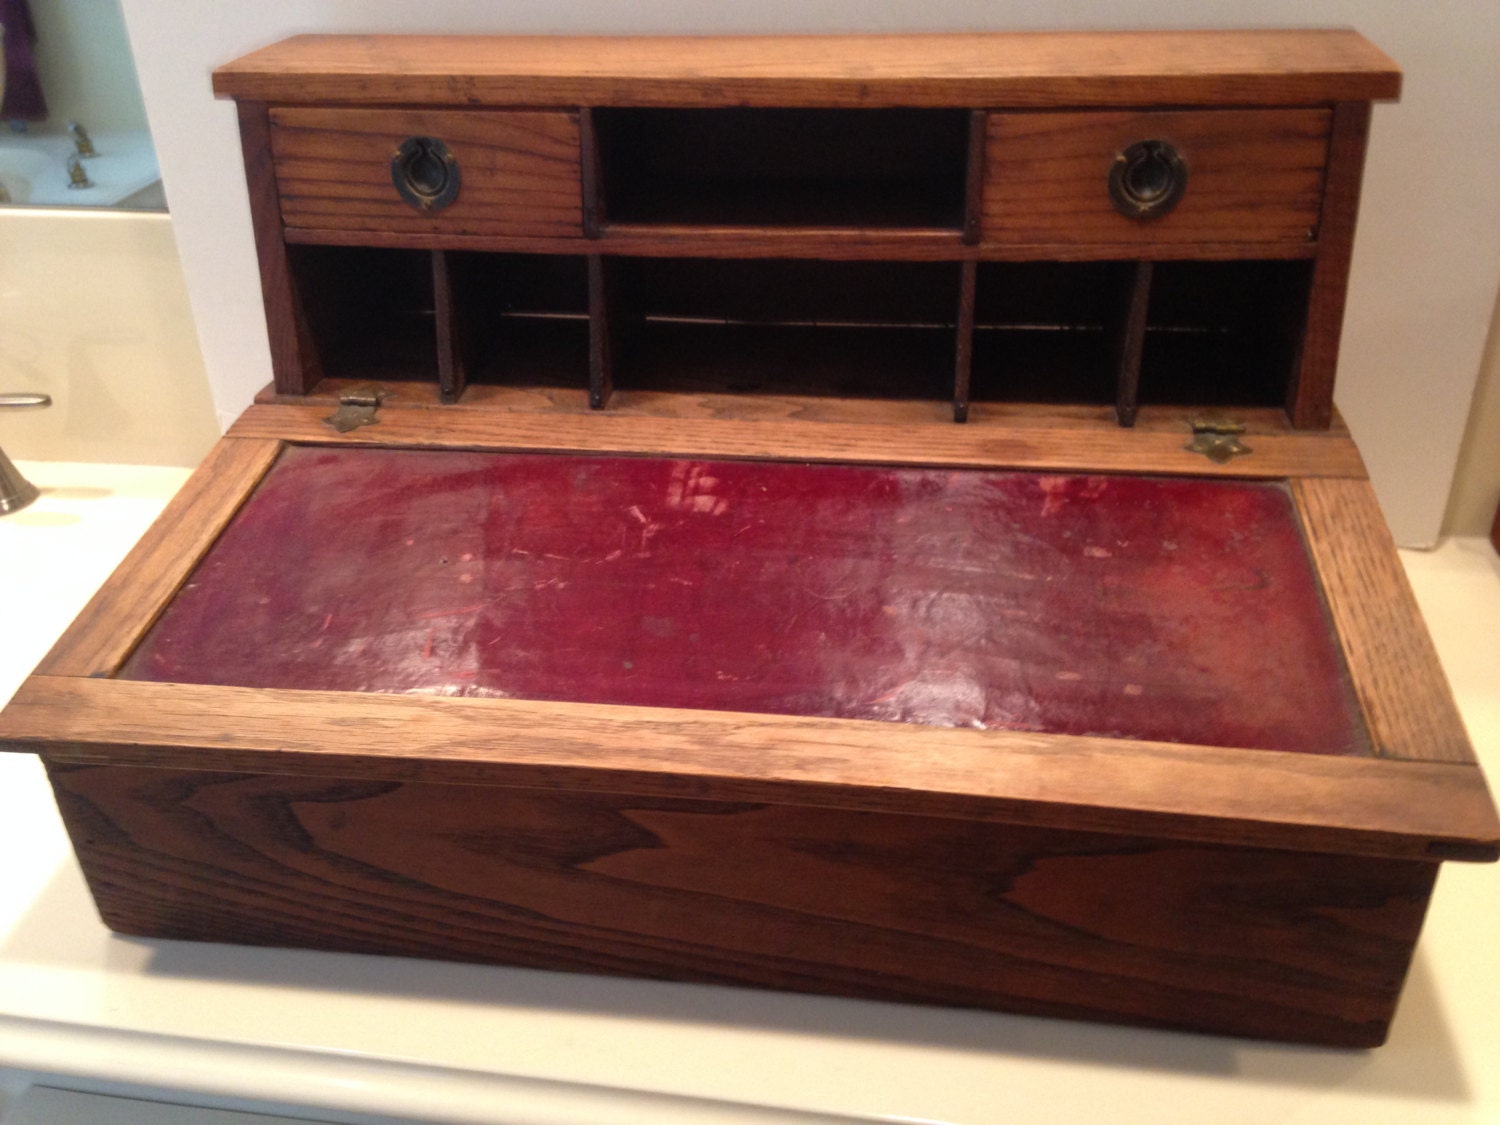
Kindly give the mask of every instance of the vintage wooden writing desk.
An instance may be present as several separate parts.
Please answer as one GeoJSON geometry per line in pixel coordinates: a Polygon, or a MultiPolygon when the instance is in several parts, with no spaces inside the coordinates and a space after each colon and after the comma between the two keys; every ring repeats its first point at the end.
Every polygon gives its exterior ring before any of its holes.
{"type": "Polygon", "coordinates": [[[294,38],[221,68],[214,89],[237,99],[275,377],[0,717],[5,747],[41,753],[103,918],[121,933],[427,956],[968,1005],[1349,1045],[1384,1038],[1440,861],[1496,859],[1500,827],[1332,391],[1370,103],[1398,94],[1395,66],[1352,31],[755,39],[294,38]]]}

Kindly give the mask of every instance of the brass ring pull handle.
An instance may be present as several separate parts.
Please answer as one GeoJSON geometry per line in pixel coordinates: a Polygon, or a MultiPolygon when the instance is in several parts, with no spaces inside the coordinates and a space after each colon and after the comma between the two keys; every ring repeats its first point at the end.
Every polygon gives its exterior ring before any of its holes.
{"type": "Polygon", "coordinates": [[[401,197],[419,211],[430,213],[443,209],[453,202],[458,194],[460,183],[459,167],[455,158],[442,141],[432,137],[414,136],[403,141],[392,158],[391,168],[392,180],[401,197]]]}
{"type": "Polygon", "coordinates": [[[1169,213],[1181,199],[1186,187],[1188,169],[1179,152],[1170,142],[1159,140],[1145,140],[1133,144],[1116,156],[1109,171],[1108,188],[1111,201],[1117,210],[1128,217],[1141,220],[1157,218],[1169,213]]]}

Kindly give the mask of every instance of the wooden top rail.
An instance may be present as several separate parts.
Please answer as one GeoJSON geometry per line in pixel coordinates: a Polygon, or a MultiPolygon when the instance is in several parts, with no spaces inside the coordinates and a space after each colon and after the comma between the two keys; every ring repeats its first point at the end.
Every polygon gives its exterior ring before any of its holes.
{"type": "Polygon", "coordinates": [[[1400,93],[1401,72],[1391,59],[1352,29],[1305,30],[1041,32],[926,35],[679,37],[298,36],[265,48],[215,70],[212,87],[218,96],[273,102],[358,104],[875,107],[884,106],[992,106],[1293,105],[1393,99],[1400,93]]]}

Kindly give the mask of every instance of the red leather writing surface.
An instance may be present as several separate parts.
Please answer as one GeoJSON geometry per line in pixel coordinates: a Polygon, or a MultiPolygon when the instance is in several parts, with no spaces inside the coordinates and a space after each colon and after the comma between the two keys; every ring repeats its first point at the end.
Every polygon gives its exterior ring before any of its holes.
{"type": "Polygon", "coordinates": [[[1114,476],[293,446],[279,460],[122,671],[127,678],[246,686],[481,695],[907,721],[1331,753],[1365,752],[1366,741],[1288,495],[1276,484],[1114,476]]]}

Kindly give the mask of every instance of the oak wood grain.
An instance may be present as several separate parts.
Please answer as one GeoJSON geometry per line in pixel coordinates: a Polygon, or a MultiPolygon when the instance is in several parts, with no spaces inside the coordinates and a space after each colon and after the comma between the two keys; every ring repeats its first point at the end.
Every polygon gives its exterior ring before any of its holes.
{"type": "Polygon", "coordinates": [[[421,956],[929,1002],[1355,1046],[1383,1040],[1429,897],[1435,864],[1184,845],[1160,840],[757,803],[134,768],[67,768],[53,764],[50,777],[106,924],[127,934],[421,956]]]}
{"type": "Polygon", "coordinates": [[[1304,244],[1315,239],[1331,115],[1322,109],[992,113],[990,117],[983,224],[985,242],[1147,245],[1155,249],[1201,243],[1304,244]],[[1186,190],[1168,214],[1142,221],[1117,212],[1108,193],[1108,174],[1114,158],[1132,144],[1148,140],[1166,141],[1176,147],[1187,167],[1186,190]]]}
{"type": "MultiPolygon", "coordinates": [[[[620,415],[774,422],[811,421],[876,423],[907,426],[927,424],[947,419],[946,404],[917,399],[849,398],[798,395],[753,395],[630,389],[612,401],[611,411],[620,415]]],[[[994,401],[973,404],[972,409],[990,425],[1027,428],[1075,428],[1084,432],[1106,429],[1115,416],[1112,405],[994,401]]],[[[470,384],[459,408],[544,413],[579,413],[586,407],[586,395],[575,387],[470,384]]],[[[1327,433],[1298,435],[1282,407],[1248,406],[1234,411],[1252,435],[1282,435],[1349,440],[1349,430],[1337,412],[1327,433]]],[[[336,405],[339,395],[359,384],[345,377],[328,377],[307,395],[281,395],[269,383],[253,400],[259,405],[336,405]]],[[[1200,407],[1146,403],[1140,408],[1136,425],[1141,432],[1187,433],[1200,407]]],[[[393,380],[385,384],[390,404],[405,409],[436,409],[442,400],[436,382],[393,380]]],[[[1364,476],[1363,469],[1349,475],[1364,476]]]]}
{"type": "Polygon", "coordinates": [[[273,372],[278,389],[288,394],[307,393],[319,380],[323,373],[317,343],[309,327],[301,296],[301,280],[292,268],[283,234],[283,218],[271,154],[269,112],[265,103],[241,102],[237,110],[273,372]]]}
{"type": "MultiPolygon", "coordinates": [[[[448,232],[416,233],[381,230],[360,231],[289,226],[284,234],[289,244],[368,246],[551,254],[592,253],[626,256],[745,258],[811,258],[837,260],[948,261],[980,260],[1013,261],[1175,260],[1187,257],[1207,261],[1245,259],[1247,249],[1241,243],[1203,242],[1191,246],[1143,243],[996,243],[964,245],[961,232],[938,229],[872,230],[853,227],[753,228],[652,224],[615,224],[605,227],[598,239],[475,235],[448,232]]],[[[1316,253],[1315,242],[1258,243],[1253,251],[1257,259],[1310,260],[1316,253]]]]}
{"type": "Polygon", "coordinates": [[[579,128],[577,113],[491,110],[347,109],[280,107],[271,109],[271,142],[283,219],[288,226],[312,226],[359,231],[443,232],[497,236],[582,237],[583,223],[579,128]],[[415,135],[442,140],[456,161],[460,176],[458,195],[448,207],[427,214],[401,199],[392,181],[391,160],[401,142],[415,135]]]}
{"type": "Polygon", "coordinates": [[[279,440],[227,438],[216,444],[186,483],[39,664],[38,673],[62,676],[107,676],[114,672],[192,571],[197,562],[275,460],[283,444],[279,440]]]}
{"type": "Polygon", "coordinates": [[[1352,30],[1301,30],[971,33],[943,35],[653,37],[299,36],[262,49],[215,70],[212,84],[216,95],[286,102],[421,104],[708,106],[986,106],[1305,105],[1331,101],[1394,98],[1400,90],[1400,71],[1388,57],[1352,30]]]}
{"type": "Polygon", "coordinates": [[[1422,761],[1471,763],[1476,761],[1465,730],[1372,488],[1365,481],[1295,480],[1292,485],[1312,556],[1320,573],[1350,673],[1378,753],[1386,757],[1422,761]]]}
{"type": "MultiPolygon", "coordinates": [[[[1247,440],[1255,453],[1221,465],[1186,450],[1192,432],[1184,420],[1164,428],[1119,429],[1106,409],[1097,428],[1089,426],[1087,439],[1065,425],[1034,425],[1007,420],[1007,411],[971,412],[969,425],[935,424],[929,427],[890,422],[754,421],[733,417],[731,401],[720,417],[706,411],[691,417],[668,417],[610,411],[548,414],[460,407],[438,413],[392,405],[382,408],[380,424],[338,435],[324,424],[327,408],[317,405],[265,404],[252,407],[229,430],[234,436],[345,444],[412,445],[440,448],[483,448],[736,458],[788,458],[812,461],[946,466],[1031,468],[1083,472],[1131,471],[1266,479],[1309,475],[1362,476],[1364,471],[1353,443],[1340,437],[1272,431],[1247,440]]],[[[939,420],[944,407],[928,405],[939,420]]]]}
{"type": "Polygon", "coordinates": [[[1326,179],[1319,223],[1319,243],[1307,305],[1306,322],[1294,376],[1289,386],[1288,411],[1296,427],[1317,428],[1327,425],[1330,418],[1370,116],[1369,103],[1340,103],[1334,110],[1326,179]]]}
{"type": "Polygon", "coordinates": [[[422,695],[301,691],[32,676],[0,715],[0,749],[43,753],[56,762],[215,769],[282,774],[701,797],[940,816],[1090,831],[1141,833],[1201,842],[1404,858],[1492,860],[1500,853],[1500,822],[1477,767],[1454,764],[1196,746],[1102,738],[727,712],[422,695]]]}

